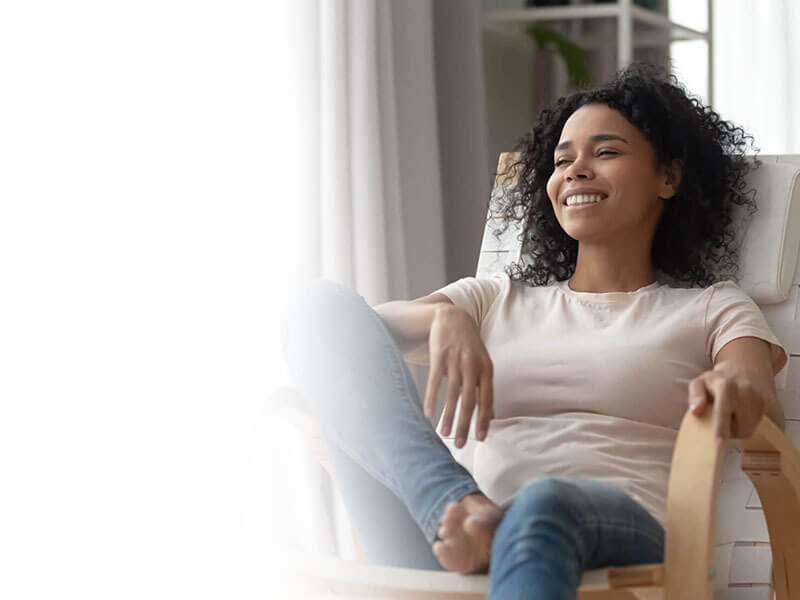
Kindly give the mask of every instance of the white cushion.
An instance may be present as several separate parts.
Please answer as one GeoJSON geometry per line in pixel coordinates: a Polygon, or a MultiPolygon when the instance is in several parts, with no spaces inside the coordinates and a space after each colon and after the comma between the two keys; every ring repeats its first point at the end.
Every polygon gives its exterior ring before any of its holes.
{"type": "Polygon", "coordinates": [[[755,199],[759,209],[745,230],[740,255],[739,286],[759,304],[773,304],[787,300],[794,278],[800,246],[800,156],[761,156],[763,164],[748,175],[747,187],[756,189],[755,199]]]}

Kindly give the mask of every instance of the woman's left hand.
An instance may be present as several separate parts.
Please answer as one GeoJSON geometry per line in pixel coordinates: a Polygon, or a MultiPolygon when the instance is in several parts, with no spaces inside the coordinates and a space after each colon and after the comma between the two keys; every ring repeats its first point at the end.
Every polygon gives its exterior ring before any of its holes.
{"type": "Polygon", "coordinates": [[[713,411],[713,427],[717,447],[721,448],[727,438],[749,438],[760,422],[766,411],[769,394],[752,374],[738,363],[722,361],[716,364],[713,369],[705,372],[690,381],[688,391],[688,401],[693,414],[700,416],[704,413],[707,405],[711,402],[713,411]]]}

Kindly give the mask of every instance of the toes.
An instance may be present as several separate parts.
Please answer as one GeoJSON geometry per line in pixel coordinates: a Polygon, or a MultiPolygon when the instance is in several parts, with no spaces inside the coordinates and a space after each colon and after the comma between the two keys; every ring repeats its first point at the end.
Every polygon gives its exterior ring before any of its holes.
{"type": "Polygon", "coordinates": [[[466,511],[464,507],[459,504],[455,503],[451,503],[446,506],[443,519],[445,521],[461,521],[466,515],[466,511]]]}
{"type": "Polygon", "coordinates": [[[449,570],[453,570],[455,557],[453,551],[454,549],[452,543],[440,540],[435,542],[432,547],[433,553],[443,566],[449,570]]]}
{"type": "Polygon", "coordinates": [[[460,550],[459,546],[451,541],[435,541],[432,547],[434,554],[444,568],[450,571],[464,572],[468,567],[467,561],[468,557],[463,553],[463,549],[460,550]]]}
{"type": "Polygon", "coordinates": [[[475,535],[493,532],[500,520],[500,518],[494,515],[484,514],[475,514],[467,517],[464,521],[463,528],[467,533],[475,535]]]}
{"type": "Polygon", "coordinates": [[[466,516],[466,513],[463,507],[455,503],[451,503],[446,506],[445,511],[440,521],[440,524],[437,530],[437,534],[440,538],[444,538],[454,534],[463,521],[466,516]]]}
{"type": "Polygon", "coordinates": [[[464,531],[472,535],[477,535],[482,533],[487,530],[487,525],[481,520],[475,516],[471,515],[464,520],[463,527],[464,531]]]}
{"type": "Polygon", "coordinates": [[[470,533],[493,532],[504,516],[504,512],[497,510],[482,510],[469,515],[465,518],[463,526],[464,530],[470,533]]]}

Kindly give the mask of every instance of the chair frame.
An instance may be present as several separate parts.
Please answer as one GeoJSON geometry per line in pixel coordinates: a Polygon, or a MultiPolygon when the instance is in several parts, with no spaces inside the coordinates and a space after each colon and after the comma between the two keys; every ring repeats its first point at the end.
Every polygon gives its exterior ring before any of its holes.
{"type": "MultiPolygon", "coordinates": [[[[672,460],[668,487],[664,563],[610,567],[584,572],[578,591],[578,599],[710,600],[713,596],[714,535],[717,515],[717,501],[726,446],[718,450],[714,440],[712,425],[713,412],[709,410],[701,416],[694,415],[688,408],[679,428],[672,460]]],[[[800,453],[789,438],[765,415],[750,438],[728,440],[725,445],[734,445],[741,453],[741,467],[757,490],[766,520],[772,555],[772,585],[775,600],[800,600],[800,453]]],[[[335,597],[410,598],[417,600],[465,600],[485,597],[489,587],[489,575],[471,575],[366,564],[354,530],[354,543],[359,562],[325,557],[304,558],[297,562],[297,575],[335,597]]],[[[271,403],[273,409],[302,432],[310,453],[326,469],[335,487],[336,482],[319,428],[310,416],[300,410],[299,394],[293,387],[282,387],[272,392],[271,403]]],[[[521,224],[512,225],[499,243],[492,235],[492,216],[485,227],[477,277],[485,276],[497,268],[498,259],[505,263],[521,258],[518,237],[521,224]]],[[[519,154],[509,152],[500,154],[493,193],[502,194],[517,182],[519,171],[511,168],[519,154]]],[[[406,356],[407,362],[416,363],[420,356],[413,352],[406,356]]],[[[786,156],[790,161],[800,163],[800,157],[786,156]]]]}
{"type": "MultiPolygon", "coordinates": [[[[664,563],[609,567],[584,572],[578,591],[579,600],[659,599],[664,600],[710,600],[712,596],[714,532],[724,450],[716,447],[712,426],[712,410],[698,417],[687,408],[679,429],[672,461],[668,488],[664,563]]],[[[773,560],[773,583],[776,600],[800,600],[800,454],[788,437],[765,415],[750,438],[726,440],[742,452],[742,468],[758,491],[767,523],[773,560]]],[[[470,600],[486,597],[490,576],[452,573],[374,565],[328,557],[316,557],[298,564],[297,575],[311,582],[320,590],[336,598],[365,597],[380,599],[413,598],[417,600],[470,600]]],[[[335,484],[335,479],[319,428],[312,418],[301,410],[297,391],[289,386],[273,391],[270,403],[276,414],[303,432],[310,453],[325,469],[335,484]]],[[[364,558],[353,531],[358,557],[364,558]]]]}

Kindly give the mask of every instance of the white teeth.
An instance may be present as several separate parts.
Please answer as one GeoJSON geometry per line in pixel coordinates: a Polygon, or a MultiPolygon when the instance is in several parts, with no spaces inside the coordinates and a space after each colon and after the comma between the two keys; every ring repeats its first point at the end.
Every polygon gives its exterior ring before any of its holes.
{"type": "Polygon", "coordinates": [[[570,206],[580,204],[593,203],[598,202],[604,197],[599,194],[578,194],[568,197],[566,201],[567,206],[570,206]]]}

